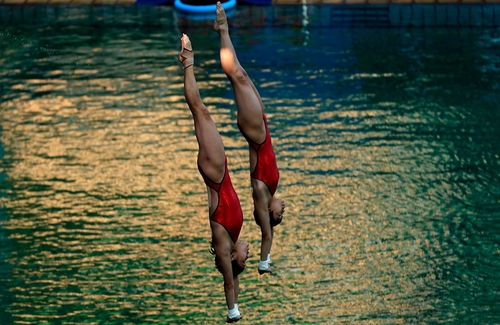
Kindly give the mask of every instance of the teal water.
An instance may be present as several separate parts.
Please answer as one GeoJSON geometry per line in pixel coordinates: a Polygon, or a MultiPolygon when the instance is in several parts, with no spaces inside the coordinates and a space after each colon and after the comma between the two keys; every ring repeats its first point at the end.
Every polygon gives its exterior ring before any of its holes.
{"type": "Polygon", "coordinates": [[[233,19],[233,39],[241,61],[260,89],[266,107],[282,177],[278,192],[288,202],[284,222],[278,227],[271,260],[277,275],[261,277],[256,273],[260,233],[252,219],[246,143],[237,130],[231,88],[218,63],[218,40],[207,24],[179,21],[169,29],[124,22],[116,25],[75,24],[70,15],[61,14],[57,27],[45,24],[6,24],[0,32],[0,324],[223,324],[226,312],[221,281],[208,250],[210,237],[204,185],[196,167],[196,146],[191,117],[183,97],[182,72],[177,61],[180,33],[189,32],[196,54],[196,72],[202,94],[224,139],[234,184],[246,215],[241,237],[251,243],[251,257],[241,278],[240,305],[244,324],[500,324],[500,161],[500,30],[490,28],[338,28],[278,27],[265,23],[250,29],[239,23],[238,14],[233,19]]]}

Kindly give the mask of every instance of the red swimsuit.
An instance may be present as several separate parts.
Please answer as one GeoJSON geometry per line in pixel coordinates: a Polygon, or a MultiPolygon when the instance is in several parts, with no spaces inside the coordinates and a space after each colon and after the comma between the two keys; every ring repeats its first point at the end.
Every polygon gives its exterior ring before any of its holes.
{"type": "Polygon", "coordinates": [[[198,164],[199,171],[203,178],[206,185],[214,190],[218,193],[218,204],[214,211],[210,217],[210,220],[214,221],[222,225],[228,232],[234,243],[237,242],[243,223],[243,215],[239,199],[235,191],[231,181],[227,165],[227,157],[225,157],[225,173],[221,183],[216,183],[207,178],[198,164]]]}
{"type": "Polygon", "coordinates": [[[257,151],[257,162],[254,170],[251,174],[251,177],[260,180],[266,184],[271,194],[274,195],[277,189],[279,180],[279,172],[274,151],[272,146],[272,142],[265,114],[262,114],[265,126],[266,133],[266,137],[263,143],[258,144],[249,139],[240,129],[241,132],[251,147],[257,151]]]}

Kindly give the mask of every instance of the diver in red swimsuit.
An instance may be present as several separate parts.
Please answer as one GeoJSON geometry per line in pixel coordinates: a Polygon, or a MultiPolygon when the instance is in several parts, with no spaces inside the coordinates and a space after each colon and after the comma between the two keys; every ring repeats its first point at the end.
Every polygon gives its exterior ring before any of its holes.
{"type": "Polygon", "coordinates": [[[233,187],[228,170],[227,163],[227,157],[225,157],[225,162],[224,175],[221,182],[217,183],[208,178],[199,163],[198,167],[199,171],[202,176],[207,187],[217,193],[218,201],[214,210],[210,215],[210,220],[221,225],[226,229],[234,243],[236,244],[243,224],[243,215],[238,196],[237,195],[233,187]]]}
{"type": "Polygon", "coordinates": [[[285,207],[284,200],[275,196],[279,178],[279,173],[265,114],[262,100],[256,88],[237,58],[229,33],[229,29],[226,14],[219,1],[216,6],[216,19],[214,23],[214,29],[219,34],[220,42],[220,57],[222,68],[232,84],[237,108],[237,121],[239,129],[249,143],[250,166],[252,193],[254,201],[254,219],[261,229],[261,245],[260,258],[258,270],[259,274],[272,273],[270,265],[270,254],[274,232],[273,228],[281,222],[285,207]]]}
{"type": "Polygon", "coordinates": [[[227,166],[227,160],[221,137],[206,107],[202,102],[193,69],[194,59],[191,43],[187,35],[183,35],[181,42],[182,48],[178,58],[184,68],[184,92],[185,98],[193,117],[196,136],[199,148],[198,157],[198,168],[207,186],[210,223],[212,238],[212,251],[215,256],[215,263],[224,280],[224,289],[228,311],[226,322],[230,323],[239,321],[242,317],[238,309],[239,275],[244,269],[248,258],[249,246],[247,242],[238,240],[243,221],[243,216],[239,200],[232,184],[227,166]]]}

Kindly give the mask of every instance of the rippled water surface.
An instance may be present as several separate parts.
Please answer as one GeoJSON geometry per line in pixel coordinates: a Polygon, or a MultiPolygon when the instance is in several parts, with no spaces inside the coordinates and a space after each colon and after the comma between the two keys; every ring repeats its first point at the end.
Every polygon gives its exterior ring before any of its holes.
{"type": "Polygon", "coordinates": [[[282,177],[278,193],[288,202],[284,223],[278,227],[272,252],[273,276],[258,276],[257,270],[260,233],[253,219],[246,144],[236,127],[233,94],[218,61],[218,39],[208,24],[180,22],[173,28],[157,28],[124,23],[114,26],[65,24],[51,27],[46,24],[6,26],[0,32],[0,324],[223,324],[226,312],[221,281],[208,250],[210,238],[205,189],[196,167],[197,147],[190,113],[183,98],[182,73],[177,57],[181,32],[189,32],[196,54],[196,71],[203,98],[209,107],[224,139],[234,184],[246,215],[241,237],[251,242],[251,258],[241,278],[240,305],[244,324],[500,324],[500,78],[500,31],[494,29],[384,28],[340,28],[274,27],[266,23],[251,29],[238,23],[238,11],[233,18],[233,39],[243,65],[258,86],[264,99],[282,177]]]}

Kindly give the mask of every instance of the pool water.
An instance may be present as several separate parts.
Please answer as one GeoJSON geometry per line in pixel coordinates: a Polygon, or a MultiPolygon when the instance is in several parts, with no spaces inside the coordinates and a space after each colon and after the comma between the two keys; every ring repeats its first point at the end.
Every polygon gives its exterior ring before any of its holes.
{"type": "Polygon", "coordinates": [[[196,167],[197,148],[191,117],[183,96],[182,70],[177,60],[181,32],[189,33],[195,52],[195,70],[202,95],[222,135],[235,187],[246,219],[240,236],[252,244],[247,269],[241,276],[239,304],[244,324],[500,324],[500,78],[500,30],[493,28],[394,28],[275,26],[264,21],[251,29],[240,24],[237,11],[232,22],[232,36],[239,58],[263,96],[281,173],[278,193],[288,204],[283,223],[277,227],[271,262],[277,274],[260,277],[257,272],[260,232],[253,219],[246,143],[238,131],[232,91],[218,60],[218,39],[208,23],[180,20],[168,28],[123,22],[119,24],[76,24],[69,14],[60,14],[57,26],[44,23],[5,25],[0,34],[0,324],[223,324],[226,312],[221,278],[209,253],[210,239],[205,187],[196,167]]]}

